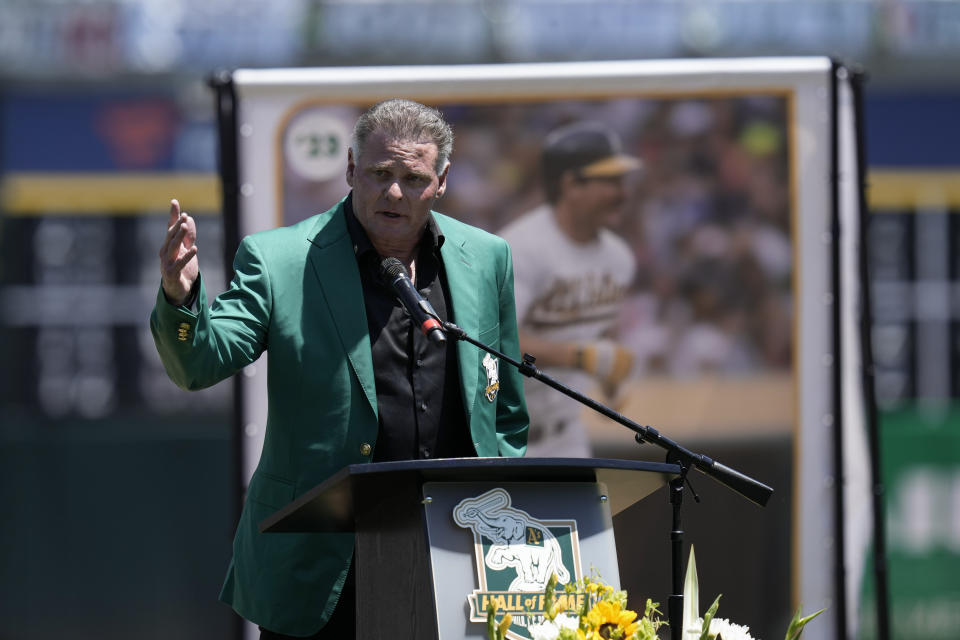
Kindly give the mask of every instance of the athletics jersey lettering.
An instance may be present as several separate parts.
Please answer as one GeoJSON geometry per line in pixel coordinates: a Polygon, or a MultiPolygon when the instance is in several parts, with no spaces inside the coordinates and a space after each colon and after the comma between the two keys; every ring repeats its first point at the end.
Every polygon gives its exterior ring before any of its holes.
{"type": "Polygon", "coordinates": [[[590,273],[574,278],[557,278],[545,292],[534,302],[525,320],[529,325],[541,327],[607,320],[612,320],[617,313],[619,304],[626,292],[626,284],[615,280],[611,274],[607,273],[600,275],[590,273]]]}

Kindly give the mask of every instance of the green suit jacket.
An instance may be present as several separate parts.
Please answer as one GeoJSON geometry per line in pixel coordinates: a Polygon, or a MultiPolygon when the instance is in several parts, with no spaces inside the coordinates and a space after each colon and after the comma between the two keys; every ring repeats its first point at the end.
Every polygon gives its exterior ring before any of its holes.
{"type": "MultiPolygon", "coordinates": [[[[160,290],[150,324],[159,353],[170,378],[183,389],[205,388],[237,372],[268,349],[268,423],[260,462],[249,485],[221,598],[245,618],[275,632],[297,636],[315,634],[328,620],[339,598],[353,552],[353,534],[260,534],[257,523],[345,466],[372,461],[378,430],[378,415],[372,358],[359,272],[341,202],[331,210],[294,225],[248,236],[243,240],[234,260],[235,276],[228,290],[216,298],[209,309],[201,281],[196,313],[169,304],[160,290]]],[[[468,335],[513,357],[519,357],[511,254],[504,240],[435,212],[434,217],[446,239],[440,251],[448,280],[452,318],[468,335]]],[[[485,396],[488,380],[479,349],[462,341],[458,346],[459,375],[467,421],[478,456],[521,456],[525,451],[528,419],[519,374],[509,364],[499,367],[499,391],[492,401],[485,396]]]]}

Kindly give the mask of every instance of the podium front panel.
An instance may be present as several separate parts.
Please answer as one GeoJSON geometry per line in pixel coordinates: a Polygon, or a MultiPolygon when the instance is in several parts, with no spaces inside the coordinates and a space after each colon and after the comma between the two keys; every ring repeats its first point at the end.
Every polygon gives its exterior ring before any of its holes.
{"type": "Polygon", "coordinates": [[[422,487],[439,635],[442,640],[486,640],[486,607],[491,598],[499,603],[498,620],[508,611],[514,618],[508,636],[514,640],[529,640],[527,625],[540,621],[537,613],[546,582],[553,572],[559,576],[559,586],[573,582],[595,570],[605,582],[618,588],[620,583],[611,513],[604,484],[591,482],[425,482],[422,487]]]}

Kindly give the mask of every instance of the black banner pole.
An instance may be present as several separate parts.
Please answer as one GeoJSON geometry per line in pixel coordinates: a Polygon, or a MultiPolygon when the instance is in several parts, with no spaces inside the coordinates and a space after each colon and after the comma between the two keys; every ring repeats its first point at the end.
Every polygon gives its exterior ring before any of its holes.
{"type": "MultiPolygon", "coordinates": [[[[238,133],[235,88],[231,71],[222,70],[214,73],[207,79],[207,84],[214,92],[219,144],[218,166],[221,184],[223,236],[223,254],[225,279],[228,283],[233,277],[233,260],[240,243],[239,218],[239,158],[237,144],[238,133]]],[[[232,429],[233,456],[234,516],[238,523],[242,511],[244,490],[243,457],[243,423],[242,382],[239,376],[233,377],[232,429]]],[[[240,640],[244,637],[244,625],[240,616],[235,616],[234,637],[240,640]]]]}

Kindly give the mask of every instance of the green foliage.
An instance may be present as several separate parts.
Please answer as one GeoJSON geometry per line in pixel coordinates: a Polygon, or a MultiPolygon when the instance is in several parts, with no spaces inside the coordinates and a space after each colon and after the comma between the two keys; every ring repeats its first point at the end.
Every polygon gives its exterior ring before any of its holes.
{"type": "Polygon", "coordinates": [[[487,628],[488,640],[504,640],[506,633],[512,622],[512,614],[506,613],[498,625],[496,621],[497,605],[495,600],[491,599],[488,605],[487,612],[487,628]]]}
{"type": "Polygon", "coordinates": [[[801,610],[799,607],[789,625],[785,638],[785,640],[799,640],[799,639],[806,624],[813,619],[822,613],[826,609],[822,609],[805,617],[801,617],[801,610]]]}
{"type": "MultiPolygon", "coordinates": [[[[684,585],[683,619],[682,626],[684,639],[711,640],[718,636],[717,632],[711,633],[710,629],[711,623],[715,617],[719,606],[719,595],[704,615],[698,631],[699,611],[699,586],[693,545],[691,545],[684,585]]],[[[805,617],[801,617],[801,611],[799,608],[790,623],[784,640],[799,640],[804,627],[807,623],[822,613],[823,609],[805,617]]],[[[742,627],[743,635],[749,638],[746,627],[742,627]]],[[[723,625],[732,625],[728,621],[722,620],[723,625]]]]}
{"type": "Polygon", "coordinates": [[[487,613],[487,634],[489,640],[496,640],[496,624],[495,619],[497,608],[497,604],[495,600],[491,599],[488,604],[487,613]]]}
{"type": "Polygon", "coordinates": [[[554,605],[555,597],[555,592],[557,580],[557,575],[553,572],[548,581],[545,589],[544,610],[544,614],[547,620],[553,621],[559,612],[554,605]]]}
{"type": "Polygon", "coordinates": [[[659,618],[663,615],[658,608],[659,605],[648,598],[646,601],[644,616],[637,621],[638,625],[636,636],[637,640],[659,640],[658,631],[661,625],[668,624],[659,618]]]}
{"type": "Polygon", "coordinates": [[[710,640],[709,630],[710,624],[717,612],[722,594],[719,594],[708,610],[704,615],[702,629],[701,631],[700,640],[710,640]]]}
{"type": "Polygon", "coordinates": [[[683,590],[682,633],[685,635],[691,632],[695,624],[699,617],[699,588],[694,549],[691,544],[683,590]]]}

